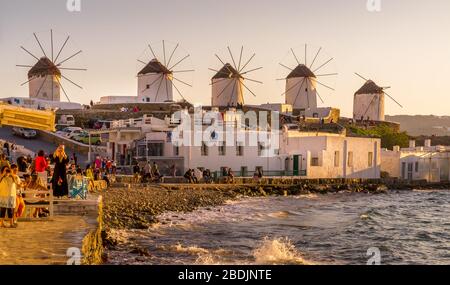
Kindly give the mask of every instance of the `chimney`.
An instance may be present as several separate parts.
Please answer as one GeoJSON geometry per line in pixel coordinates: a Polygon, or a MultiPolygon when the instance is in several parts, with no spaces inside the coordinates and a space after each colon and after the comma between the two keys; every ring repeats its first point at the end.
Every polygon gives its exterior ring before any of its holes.
{"type": "Polygon", "coordinates": [[[431,147],[431,139],[426,139],[424,143],[424,147],[429,148],[431,147]]]}
{"type": "Polygon", "coordinates": [[[416,147],[416,143],[415,140],[410,140],[409,143],[409,148],[415,148],[416,147]]]}
{"type": "Polygon", "coordinates": [[[398,146],[393,146],[393,151],[395,152],[399,152],[400,150],[400,146],[396,145],[398,146]]]}

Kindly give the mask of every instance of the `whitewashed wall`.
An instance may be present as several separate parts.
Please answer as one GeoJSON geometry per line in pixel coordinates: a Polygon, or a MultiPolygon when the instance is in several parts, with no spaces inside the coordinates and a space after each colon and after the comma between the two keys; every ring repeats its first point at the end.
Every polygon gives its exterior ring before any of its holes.
{"type": "Polygon", "coordinates": [[[151,102],[156,102],[173,101],[173,92],[172,79],[170,76],[166,76],[159,73],[150,73],[143,75],[138,75],[138,88],[137,90],[138,102],[142,103],[151,102]],[[148,84],[151,88],[146,88],[148,84]],[[163,76],[163,78],[160,77],[163,76]]]}
{"type": "Polygon", "coordinates": [[[229,79],[225,79],[219,78],[221,79],[212,79],[212,99],[211,104],[215,107],[221,107],[240,104],[244,104],[243,91],[243,87],[241,83],[242,79],[235,79],[233,78],[229,79]]]}
{"type": "Polygon", "coordinates": [[[305,78],[301,77],[297,77],[293,78],[286,79],[286,87],[285,91],[287,91],[286,95],[286,104],[292,105],[294,109],[309,109],[313,110],[317,109],[317,105],[316,82],[313,80],[304,80],[303,85],[302,85],[301,81],[305,78]],[[305,90],[308,89],[308,92],[305,90]]]}
{"type": "Polygon", "coordinates": [[[354,114],[353,118],[356,120],[360,120],[362,115],[365,119],[369,118],[370,120],[381,121],[385,121],[385,94],[359,94],[354,96],[354,103],[353,114],[354,114]]]}
{"type": "Polygon", "coordinates": [[[60,97],[60,86],[56,76],[52,76],[48,75],[50,76],[37,77],[29,82],[29,97],[39,99],[59,102],[61,98],[60,97]],[[53,97],[52,94],[52,87],[53,89],[53,97]],[[53,86],[52,84],[53,81],[53,86]]]}

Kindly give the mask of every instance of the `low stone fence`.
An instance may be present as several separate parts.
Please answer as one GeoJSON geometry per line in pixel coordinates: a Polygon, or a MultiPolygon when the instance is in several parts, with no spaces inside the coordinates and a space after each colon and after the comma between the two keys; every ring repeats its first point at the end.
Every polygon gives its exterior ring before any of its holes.
{"type": "MultiPolygon", "coordinates": [[[[58,135],[54,133],[45,131],[38,131],[41,138],[46,141],[54,144],[57,145],[63,144],[68,148],[80,154],[88,154],[89,150],[89,146],[85,144],[78,142],[72,140],[58,135]]],[[[97,154],[101,155],[106,153],[106,149],[103,147],[95,146],[91,146],[91,151],[93,155],[97,154]]]]}

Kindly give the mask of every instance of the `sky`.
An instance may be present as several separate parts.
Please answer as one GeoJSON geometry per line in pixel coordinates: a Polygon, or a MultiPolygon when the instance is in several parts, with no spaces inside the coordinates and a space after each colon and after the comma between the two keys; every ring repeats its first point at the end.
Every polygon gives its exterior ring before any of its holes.
{"type": "Polygon", "coordinates": [[[318,90],[325,102],[319,105],[340,108],[343,116],[352,116],[353,94],[365,83],[354,72],[374,80],[379,86],[390,87],[388,93],[402,104],[403,108],[386,98],[386,113],[392,115],[403,114],[450,115],[447,82],[450,77],[450,0],[378,0],[368,9],[368,0],[279,0],[275,1],[261,0],[175,0],[167,1],[145,0],[81,0],[81,11],[68,11],[67,0],[0,0],[0,97],[28,97],[28,86],[19,86],[26,81],[27,68],[16,67],[17,64],[33,65],[35,60],[19,48],[23,46],[39,56],[43,55],[33,37],[35,31],[46,51],[50,50],[50,29],[54,30],[55,53],[63,43],[67,35],[71,37],[60,58],[65,58],[82,49],[82,54],[66,62],[66,67],[87,68],[86,72],[63,70],[65,76],[82,86],[82,90],[66,81],[62,81],[72,101],[86,103],[98,101],[101,96],[116,95],[132,96],[137,94],[137,73],[142,66],[136,59],[147,61],[151,58],[147,47],[150,43],[161,58],[161,41],[166,40],[167,54],[179,43],[173,62],[188,54],[189,58],[176,68],[195,69],[194,73],[178,74],[180,80],[193,84],[192,88],[179,83],[180,90],[187,100],[194,103],[210,104],[211,89],[210,79],[215,73],[207,68],[219,69],[222,65],[213,54],[217,54],[224,60],[232,62],[227,52],[229,45],[237,62],[241,46],[245,47],[242,61],[257,53],[247,69],[263,67],[247,76],[264,84],[247,81],[246,85],[258,96],[245,93],[246,104],[283,102],[284,83],[278,78],[283,78],[290,72],[278,63],[293,67],[296,61],[290,52],[291,47],[301,62],[305,57],[304,47],[307,43],[307,63],[311,63],[318,49],[323,47],[315,63],[317,67],[332,57],[332,62],[316,73],[338,73],[338,75],[323,78],[322,83],[335,89],[331,90],[319,85],[318,90]]]}

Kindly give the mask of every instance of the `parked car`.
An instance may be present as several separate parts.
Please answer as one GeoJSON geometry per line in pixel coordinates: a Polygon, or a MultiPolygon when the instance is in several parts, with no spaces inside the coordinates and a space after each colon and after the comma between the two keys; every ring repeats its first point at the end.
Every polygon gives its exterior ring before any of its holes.
{"type": "Polygon", "coordinates": [[[74,126],[75,124],[75,120],[73,115],[62,115],[59,120],[57,124],[69,126],[74,126]]]}
{"type": "Polygon", "coordinates": [[[79,134],[84,131],[83,130],[83,129],[79,127],[67,127],[60,131],[57,131],[56,134],[62,136],[63,136],[70,139],[71,138],[75,135],[79,134]]]}
{"type": "Polygon", "coordinates": [[[35,138],[37,137],[37,133],[35,130],[24,128],[14,127],[12,130],[12,134],[18,136],[20,136],[24,138],[30,139],[35,138]]]}
{"type": "MultiPolygon", "coordinates": [[[[89,135],[87,132],[83,132],[79,134],[78,134],[73,137],[73,140],[80,142],[84,144],[89,144],[89,135]]],[[[99,145],[102,143],[100,135],[96,134],[92,134],[91,137],[90,141],[91,145],[99,145]]]]}

